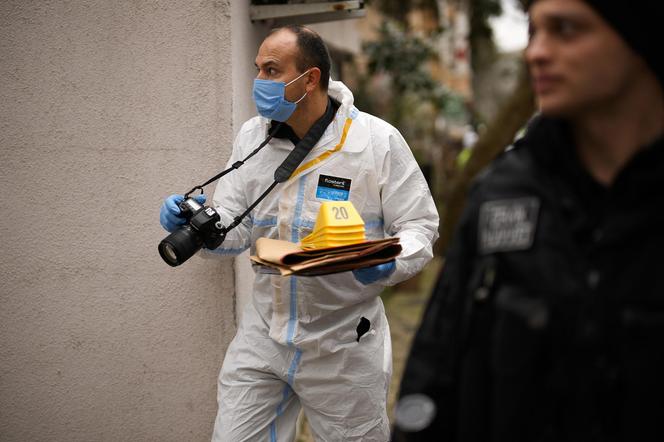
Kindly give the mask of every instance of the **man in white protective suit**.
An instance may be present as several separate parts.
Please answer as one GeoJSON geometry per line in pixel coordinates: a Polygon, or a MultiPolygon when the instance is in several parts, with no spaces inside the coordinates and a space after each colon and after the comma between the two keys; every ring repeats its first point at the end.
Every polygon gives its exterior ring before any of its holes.
{"type": "MultiPolygon", "coordinates": [[[[257,238],[265,237],[297,242],[312,231],[321,203],[328,200],[350,200],[364,219],[367,239],[399,237],[403,250],[397,261],[365,269],[315,277],[284,277],[256,268],[252,302],[246,306],[238,331],[227,351],[218,382],[218,410],[213,437],[213,441],[293,441],[298,414],[302,407],[317,441],[388,441],[389,425],[386,413],[387,391],[391,374],[391,349],[390,334],[380,295],[382,289],[416,275],[432,257],[432,246],[437,238],[438,215],[426,182],[406,142],[393,126],[354,107],[352,93],[340,82],[329,80],[330,62],[327,48],[318,34],[302,26],[289,26],[273,31],[261,44],[255,61],[258,71],[253,93],[259,115],[246,122],[237,134],[229,166],[245,158],[273,132],[274,136],[261,151],[219,182],[212,202],[224,225],[229,225],[271,186],[275,170],[316,123],[327,124],[320,138],[286,181],[277,185],[227,237],[218,249],[204,251],[209,255],[236,255],[250,247],[253,254],[257,238]]],[[[172,231],[185,222],[180,216],[181,195],[172,195],[163,203],[160,220],[165,229],[172,231]]]]}

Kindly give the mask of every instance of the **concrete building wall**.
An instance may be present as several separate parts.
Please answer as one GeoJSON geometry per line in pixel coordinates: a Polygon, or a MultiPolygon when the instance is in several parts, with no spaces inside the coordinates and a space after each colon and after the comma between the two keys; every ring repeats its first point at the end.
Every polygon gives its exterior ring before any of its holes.
{"type": "Polygon", "coordinates": [[[358,55],[362,50],[362,36],[360,28],[366,22],[366,18],[355,19],[340,21],[316,23],[308,26],[319,34],[328,45],[340,50],[346,51],[354,55],[358,55]]]}
{"type": "MultiPolygon", "coordinates": [[[[253,81],[256,76],[255,58],[260,44],[271,28],[265,23],[250,23],[249,16],[249,1],[232,1],[231,13],[233,18],[232,25],[232,62],[233,96],[233,123],[235,135],[245,121],[256,115],[256,110],[252,96],[253,81]]],[[[236,258],[235,265],[236,313],[238,321],[241,320],[243,309],[251,299],[254,275],[249,259],[249,250],[236,258]]],[[[255,157],[254,161],[260,161],[260,157],[255,157]]]]}
{"type": "Polygon", "coordinates": [[[168,1],[91,0],[87,2],[7,0],[0,3],[0,186],[2,255],[0,266],[0,441],[208,441],[216,408],[216,379],[225,348],[234,334],[233,262],[195,259],[176,269],[168,267],[157,255],[156,244],[166,235],[156,221],[163,198],[172,192],[182,192],[213,174],[231,154],[234,116],[251,103],[233,103],[233,58],[242,49],[232,47],[231,4],[230,0],[168,1]]]}

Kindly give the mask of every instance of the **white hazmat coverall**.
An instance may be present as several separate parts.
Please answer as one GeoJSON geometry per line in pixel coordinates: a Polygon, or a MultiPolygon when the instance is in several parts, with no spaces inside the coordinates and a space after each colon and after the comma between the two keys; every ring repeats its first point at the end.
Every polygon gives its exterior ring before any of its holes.
{"type": "MultiPolygon", "coordinates": [[[[265,237],[297,242],[312,231],[321,203],[329,199],[351,201],[364,220],[367,239],[399,236],[403,251],[396,261],[396,270],[387,278],[365,286],[349,272],[315,277],[282,277],[257,266],[252,301],[247,305],[237,332],[227,351],[219,379],[218,392],[219,409],[213,436],[213,441],[290,441],[294,440],[296,419],[302,406],[317,441],[389,441],[389,425],[386,413],[387,391],[391,375],[391,344],[388,324],[379,294],[384,286],[400,282],[418,273],[432,257],[432,246],[437,237],[438,215],[427,184],[407,144],[395,128],[380,119],[359,111],[353,105],[353,95],[341,82],[331,81],[328,94],[341,105],[324,134],[287,182],[278,185],[237,228],[231,231],[219,248],[205,254],[236,255],[250,247],[254,255],[256,239],[265,237]],[[369,321],[368,331],[360,336],[357,330],[362,317],[369,321]]],[[[262,151],[220,181],[212,202],[227,226],[265,191],[273,181],[274,172],[294,146],[290,140],[274,138],[262,151]]],[[[244,158],[266,138],[271,123],[263,117],[254,117],[243,125],[236,139],[229,164],[244,158]]]]}

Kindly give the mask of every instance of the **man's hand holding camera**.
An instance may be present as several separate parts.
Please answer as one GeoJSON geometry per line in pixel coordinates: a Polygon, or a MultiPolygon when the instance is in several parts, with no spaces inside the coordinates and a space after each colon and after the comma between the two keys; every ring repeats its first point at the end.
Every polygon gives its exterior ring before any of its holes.
{"type": "Polygon", "coordinates": [[[162,227],[172,233],[160,242],[158,249],[161,256],[168,265],[175,266],[180,265],[192,256],[203,247],[214,249],[223,242],[227,231],[221,223],[219,214],[213,208],[204,206],[206,198],[203,194],[187,199],[183,195],[175,194],[166,199],[160,211],[160,220],[162,227]]]}
{"type": "MultiPolygon", "coordinates": [[[[160,222],[163,228],[171,233],[186,222],[187,218],[181,212],[180,205],[184,200],[184,196],[179,194],[173,194],[164,200],[164,202],[160,210],[160,222]]],[[[193,198],[200,204],[204,204],[206,201],[206,196],[202,194],[201,195],[197,195],[193,198]]]]}

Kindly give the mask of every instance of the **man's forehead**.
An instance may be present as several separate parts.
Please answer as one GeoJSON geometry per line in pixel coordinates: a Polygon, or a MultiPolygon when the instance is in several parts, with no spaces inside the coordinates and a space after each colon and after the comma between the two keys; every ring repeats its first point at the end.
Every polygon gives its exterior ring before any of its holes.
{"type": "Polygon", "coordinates": [[[256,64],[259,65],[268,63],[285,64],[294,62],[297,52],[297,38],[295,34],[282,30],[268,36],[263,42],[259,48],[256,58],[256,64]]]}
{"type": "Polygon", "coordinates": [[[593,15],[595,14],[591,7],[581,0],[538,0],[531,3],[529,10],[530,16],[532,19],[534,13],[537,15],[549,17],[554,15],[554,17],[561,16],[572,15],[581,16],[590,14],[593,15]]]}

